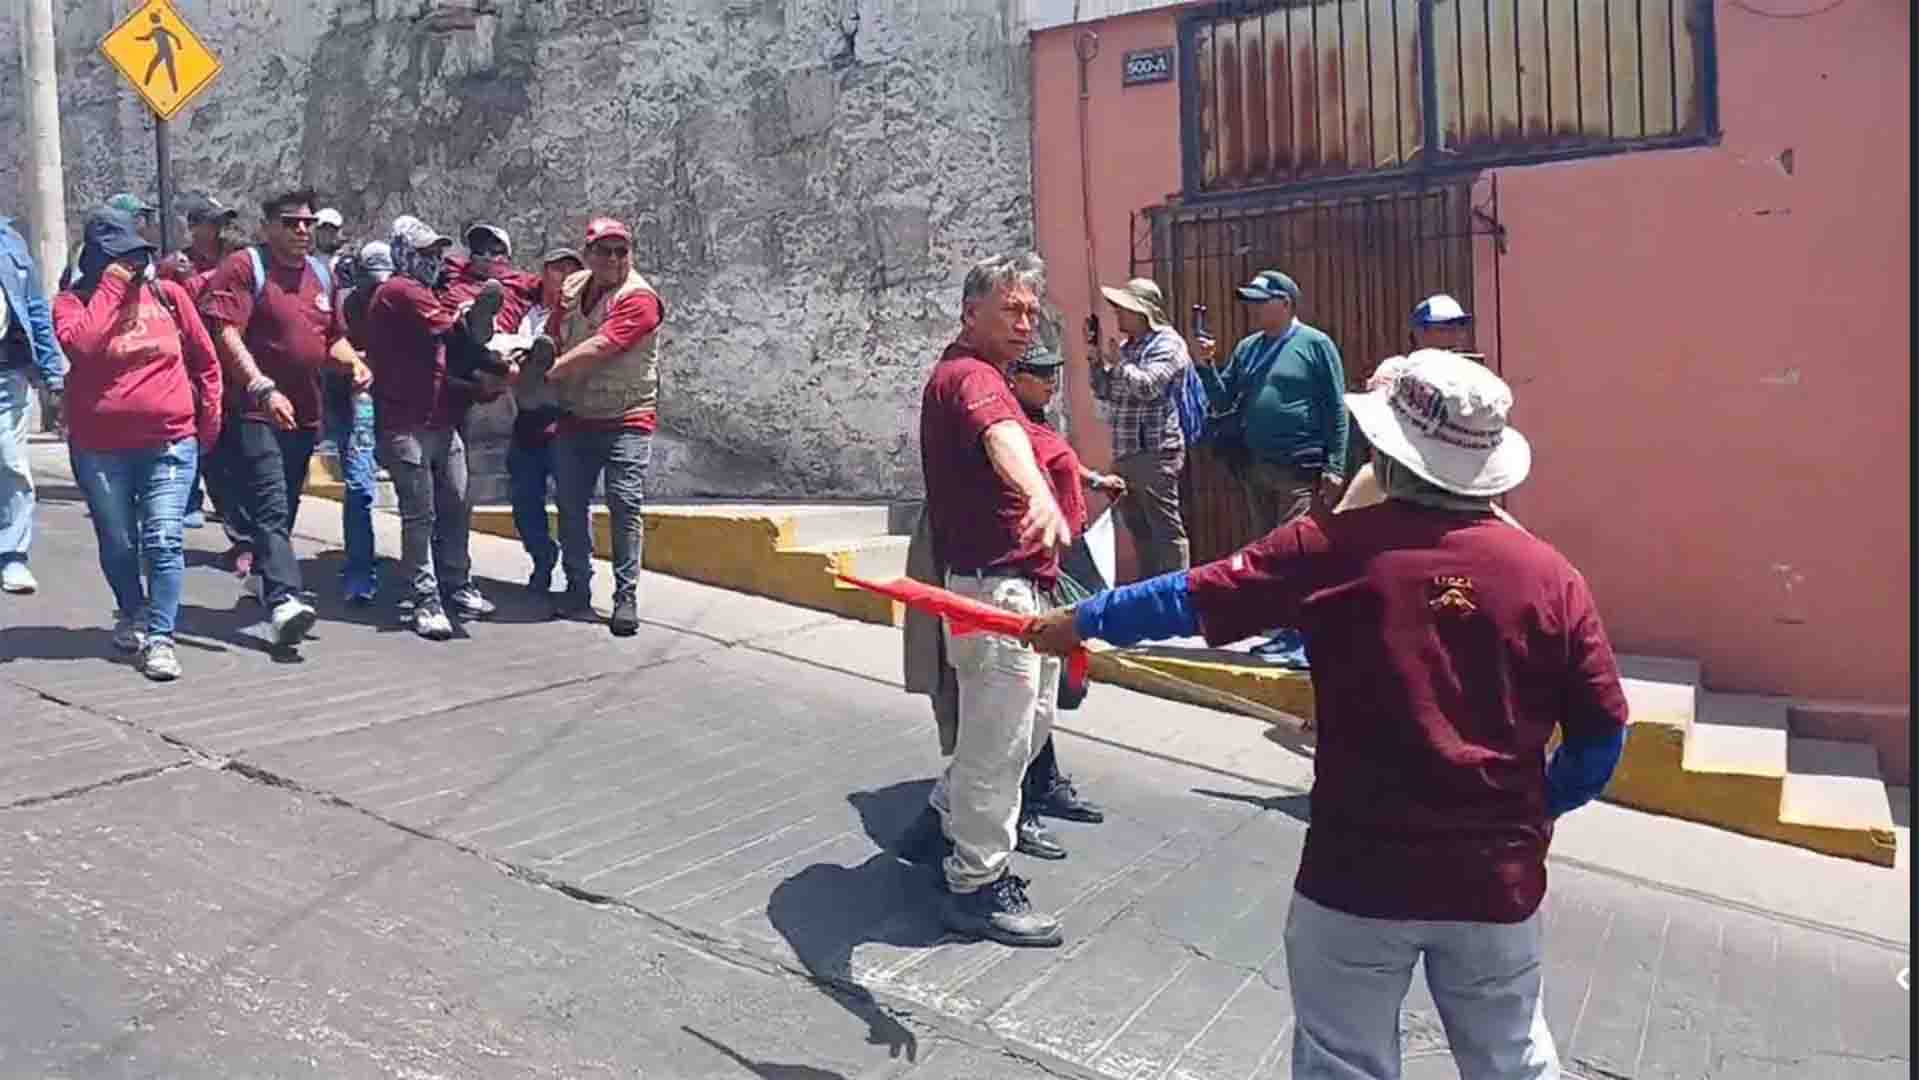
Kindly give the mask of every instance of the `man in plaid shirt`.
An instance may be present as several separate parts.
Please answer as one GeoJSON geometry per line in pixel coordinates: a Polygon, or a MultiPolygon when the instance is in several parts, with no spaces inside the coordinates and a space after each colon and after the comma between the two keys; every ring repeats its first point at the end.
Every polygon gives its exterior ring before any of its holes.
{"type": "Polygon", "coordinates": [[[1092,360],[1090,372],[1093,395],[1105,404],[1113,433],[1113,472],[1126,482],[1126,491],[1117,504],[1122,522],[1135,542],[1142,578],[1189,568],[1189,545],[1179,506],[1179,478],[1184,462],[1185,443],[1174,401],[1191,364],[1186,342],[1166,321],[1164,296],[1154,281],[1134,278],[1121,288],[1103,287],[1100,291],[1111,306],[1124,342],[1110,342],[1092,360]]]}

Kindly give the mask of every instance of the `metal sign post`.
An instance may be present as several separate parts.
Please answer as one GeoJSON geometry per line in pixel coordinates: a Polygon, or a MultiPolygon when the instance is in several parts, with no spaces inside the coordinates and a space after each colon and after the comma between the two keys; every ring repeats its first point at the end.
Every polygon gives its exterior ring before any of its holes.
{"type": "Polygon", "coordinates": [[[168,136],[169,121],[156,115],[155,124],[158,211],[159,215],[160,250],[164,253],[173,251],[172,236],[172,196],[170,170],[170,152],[168,136]]]}

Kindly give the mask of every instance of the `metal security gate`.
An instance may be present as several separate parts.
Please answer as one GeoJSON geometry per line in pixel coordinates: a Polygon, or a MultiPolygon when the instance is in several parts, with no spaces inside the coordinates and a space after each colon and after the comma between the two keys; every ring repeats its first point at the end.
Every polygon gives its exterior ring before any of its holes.
{"type": "MultiPolygon", "coordinates": [[[[1446,291],[1476,312],[1475,237],[1490,238],[1496,282],[1499,245],[1497,187],[1489,187],[1488,204],[1475,207],[1470,179],[1426,189],[1315,199],[1300,196],[1270,205],[1196,208],[1164,207],[1141,212],[1134,219],[1132,273],[1153,278],[1166,290],[1176,328],[1192,339],[1193,305],[1205,305],[1208,327],[1224,356],[1249,329],[1246,311],[1234,291],[1260,269],[1280,269],[1295,278],[1302,290],[1301,319],[1327,332],[1342,352],[1349,389],[1358,390],[1381,360],[1407,350],[1407,319],[1414,305],[1430,294],[1446,291]]],[[[1259,535],[1240,488],[1217,457],[1203,446],[1190,453],[1181,498],[1195,563],[1223,556],[1259,535]]],[[[1496,325],[1483,314],[1476,331],[1485,341],[1496,325]]]]}

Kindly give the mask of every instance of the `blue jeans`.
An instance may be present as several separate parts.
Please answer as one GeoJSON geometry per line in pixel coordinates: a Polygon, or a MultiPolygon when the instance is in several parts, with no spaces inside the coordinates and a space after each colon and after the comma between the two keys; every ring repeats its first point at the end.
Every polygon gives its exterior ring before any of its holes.
{"type": "Polygon", "coordinates": [[[531,560],[536,574],[551,574],[558,561],[559,549],[551,534],[548,511],[548,483],[554,472],[554,454],[552,442],[536,447],[523,445],[517,441],[509,445],[507,461],[510,482],[512,513],[516,529],[531,560]]]}
{"type": "Polygon", "coordinates": [[[587,595],[592,577],[593,538],[591,524],[591,498],[596,483],[604,473],[605,498],[610,520],[615,602],[636,599],[644,542],[643,496],[645,475],[651,458],[651,434],[635,430],[561,434],[552,445],[556,485],[562,563],[569,593],[587,595]]]}
{"type": "Polygon", "coordinates": [[[0,368],[0,566],[16,561],[25,562],[32,537],[35,491],[29,467],[27,438],[29,434],[28,414],[32,392],[25,368],[0,368]]]}
{"type": "Polygon", "coordinates": [[[174,634],[185,568],[182,520],[195,473],[198,454],[196,441],[191,436],[153,449],[121,451],[70,450],[76,482],[86,498],[98,544],[101,565],[122,616],[146,611],[146,630],[150,637],[171,638],[174,634]]]}
{"type": "Polygon", "coordinates": [[[342,507],[346,559],[341,575],[349,596],[369,596],[377,590],[378,574],[371,512],[375,501],[375,433],[373,401],[364,391],[353,395],[344,402],[330,399],[325,420],[328,438],[334,443],[340,460],[345,489],[342,507]]]}

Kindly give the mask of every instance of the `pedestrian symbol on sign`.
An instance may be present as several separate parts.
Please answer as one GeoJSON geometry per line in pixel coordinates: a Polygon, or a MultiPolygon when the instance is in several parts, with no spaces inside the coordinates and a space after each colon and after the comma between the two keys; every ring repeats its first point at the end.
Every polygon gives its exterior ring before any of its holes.
{"type": "Polygon", "coordinates": [[[148,34],[139,36],[136,40],[153,42],[154,54],[142,81],[143,86],[150,84],[158,68],[164,63],[172,89],[176,95],[179,91],[179,80],[173,56],[178,37],[164,27],[161,14],[156,11],[149,14],[152,28],[148,34]]]}
{"type": "Polygon", "coordinates": [[[220,71],[220,62],[167,0],[143,0],[102,39],[100,50],[160,119],[171,119],[213,81],[220,71]]]}

